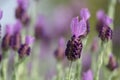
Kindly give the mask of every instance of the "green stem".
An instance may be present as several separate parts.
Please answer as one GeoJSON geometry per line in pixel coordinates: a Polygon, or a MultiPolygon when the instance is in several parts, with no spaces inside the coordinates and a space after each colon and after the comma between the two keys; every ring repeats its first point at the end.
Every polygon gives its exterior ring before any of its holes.
{"type": "MultiPolygon", "coordinates": [[[[117,0],[110,0],[110,2],[108,12],[108,16],[114,20],[115,11],[115,7],[117,2],[117,0]]],[[[113,30],[113,26],[114,26],[112,23],[111,27],[113,30]]]]}
{"type": "Polygon", "coordinates": [[[95,78],[95,80],[99,80],[100,69],[101,69],[103,62],[104,53],[105,45],[107,44],[102,43],[101,46],[101,48],[99,52],[100,55],[98,57],[98,63],[97,70],[95,78]]]}
{"type": "Polygon", "coordinates": [[[68,75],[68,80],[71,80],[71,74],[72,64],[72,60],[70,63],[68,75]]]}

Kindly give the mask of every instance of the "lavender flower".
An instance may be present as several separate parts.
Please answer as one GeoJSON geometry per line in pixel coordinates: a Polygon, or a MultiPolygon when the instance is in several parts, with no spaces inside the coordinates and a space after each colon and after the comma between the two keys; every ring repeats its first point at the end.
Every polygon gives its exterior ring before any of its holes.
{"type": "Polygon", "coordinates": [[[31,47],[30,46],[33,42],[34,40],[35,39],[30,36],[26,36],[26,38],[25,43],[21,45],[18,51],[20,59],[21,58],[22,58],[26,56],[30,55],[31,47]]]}
{"type": "Polygon", "coordinates": [[[18,20],[17,20],[13,27],[14,27],[13,36],[12,34],[11,41],[11,45],[14,50],[18,50],[20,48],[21,42],[21,33],[20,33],[22,26],[21,22],[18,20]]]}
{"type": "Polygon", "coordinates": [[[107,65],[107,68],[111,71],[115,70],[118,66],[118,64],[114,56],[111,54],[109,58],[109,61],[107,65]]]}
{"type": "Polygon", "coordinates": [[[82,77],[82,80],[93,80],[93,74],[91,70],[89,70],[85,72],[84,73],[82,77]]]}
{"type": "Polygon", "coordinates": [[[3,12],[0,8],[0,21],[3,15],[3,12]]]}
{"type": "Polygon", "coordinates": [[[28,25],[30,22],[30,18],[27,13],[28,4],[28,0],[17,0],[18,4],[18,8],[17,6],[15,13],[16,18],[20,20],[23,24],[23,25],[28,26],[28,25]]]}
{"type": "Polygon", "coordinates": [[[105,14],[102,10],[101,10],[97,12],[97,17],[98,21],[97,26],[97,30],[99,34],[99,38],[100,37],[102,41],[104,41],[108,40],[112,38],[112,31],[110,27],[108,26],[112,23],[112,19],[111,19],[106,15],[105,14]]]}
{"type": "Polygon", "coordinates": [[[44,31],[45,21],[45,17],[42,15],[40,15],[37,20],[35,26],[35,38],[38,39],[42,38],[44,35],[44,31]]]}
{"type": "Polygon", "coordinates": [[[64,49],[65,45],[65,41],[63,37],[61,37],[59,41],[58,47],[55,52],[54,54],[56,59],[59,61],[64,59],[65,55],[64,49]]]}
{"type": "Polygon", "coordinates": [[[29,4],[29,0],[17,0],[18,5],[21,6],[25,11],[27,9],[29,4]]]}
{"type": "Polygon", "coordinates": [[[10,45],[11,38],[12,34],[12,29],[11,25],[6,25],[6,31],[5,35],[2,40],[2,46],[1,44],[2,49],[6,51],[7,50],[9,49],[10,45]]]}

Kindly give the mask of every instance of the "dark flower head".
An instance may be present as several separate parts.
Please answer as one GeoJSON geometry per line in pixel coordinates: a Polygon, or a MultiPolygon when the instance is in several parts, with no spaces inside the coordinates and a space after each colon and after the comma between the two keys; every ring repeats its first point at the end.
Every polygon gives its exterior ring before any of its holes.
{"type": "Polygon", "coordinates": [[[21,58],[22,58],[26,56],[30,55],[31,49],[30,45],[33,43],[34,40],[35,39],[30,36],[26,36],[26,38],[25,43],[21,45],[18,51],[20,59],[21,58]]]}
{"type": "Polygon", "coordinates": [[[0,8],[0,21],[3,15],[3,12],[0,8]]]}
{"type": "Polygon", "coordinates": [[[108,26],[112,23],[112,19],[111,19],[106,15],[105,14],[102,10],[101,10],[97,12],[97,17],[98,21],[97,26],[97,30],[99,34],[99,36],[103,41],[108,40],[112,38],[112,31],[110,27],[108,26]]]}
{"type": "Polygon", "coordinates": [[[75,36],[72,36],[71,40],[68,41],[66,50],[65,51],[65,56],[67,56],[67,59],[71,61],[74,61],[78,59],[79,57],[80,59],[82,48],[82,41],[79,39],[81,38],[79,38],[74,35],[75,36]]]}
{"type": "Polygon", "coordinates": [[[93,74],[91,70],[87,70],[89,71],[84,72],[82,76],[82,80],[93,80],[93,74]]]}
{"type": "Polygon", "coordinates": [[[21,19],[23,15],[25,12],[25,10],[20,6],[18,6],[15,11],[15,16],[17,19],[21,19]]]}
{"type": "Polygon", "coordinates": [[[28,26],[30,23],[30,19],[29,15],[25,12],[22,16],[21,21],[23,25],[28,26]]]}
{"type": "Polygon", "coordinates": [[[114,69],[118,68],[118,64],[114,56],[111,54],[109,58],[108,65],[107,63],[107,68],[111,71],[116,70],[114,69]]]}
{"type": "Polygon", "coordinates": [[[45,22],[45,17],[42,15],[40,15],[37,20],[35,26],[35,38],[38,39],[42,38],[44,36],[44,32],[45,22]]]}
{"type": "Polygon", "coordinates": [[[59,61],[63,60],[65,56],[65,50],[64,52],[65,45],[65,41],[63,37],[61,37],[59,41],[58,47],[55,52],[54,54],[56,59],[59,61]]]}
{"type": "Polygon", "coordinates": [[[11,38],[12,34],[13,30],[12,32],[12,27],[10,25],[6,25],[6,31],[5,35],[2,40],[2,46],[1,44],[2,49],[6,51],[7,50],[9,49],[10,45],[11,38]]]}
{"type": "Polygon", "coordinates": [[[14,50],[18,50],[20,48],[21,42],[21,35],[20,30],[21,32],[22,25],[20,21],[18,21],[14,24],[13,28],[14,26],[13,34],[11,38],[11,46],[14,50]]]}
{"type": "Polygon", "coordinates": [[[21,6],[25,11],[27,9],[29,4],[29,0],[17,0],[18,5],[21,6]]]}

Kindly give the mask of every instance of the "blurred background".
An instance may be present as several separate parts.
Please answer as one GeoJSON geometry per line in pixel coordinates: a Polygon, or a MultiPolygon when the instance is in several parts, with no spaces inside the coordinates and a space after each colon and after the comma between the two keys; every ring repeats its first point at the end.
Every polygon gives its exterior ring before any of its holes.
{"type": "MultiPolygon", "coordinates": [[[[90,33],[88,37],[88,43],[87,41],[88,46],[86,51],[83,52],[85,53],[89,53],[89,50],[92,43],[95,37],[99,36],[98,35],[96,32],[96,21],[97,23],[96,16],[96,12],[101,9],[105,11],[106,15],[108,12],[110,0],[29,0],[29,6],[28,4],[27,14],[29,15],[30,19],[30,25],[24,26],[23,25],[22,34],[23,36],[28,35],[30,35],[35,36],[34,31],[37,23],[36,23],[38,18],[41,19],[42,17],[42,24],[44,33],[39,40],[36,40],[32,47],[32,51],[30,57],[30,58],[26,64],[27,69],[29,69],[27,73],[31,73],[28,75],[32,77],[23,78],[26,80],[52,80],[56,73],[56,66],[57,61],[54,55],[54,53],[57,47],[58,47],[58,43],[61,36],[62,37],[65,39],[65,45],[71,36],[70,24],[73,17],[81,15],[80,14],[80,9],[83,8],[88,8],[91,14],[90,23],[90,33]],[[40,76],[38,77],[36,79],[36,76],[40,76]]],[[[2,25],[1,29],[2,31],[0,35],[3,37],[5,33],[5,28],[6,24],[13,24],[16,22],[15,11],[18,5],[17,0],[0,0],[0,9],[3,10],[3,16],[1,20],[0,19],[0,24],[2,25]]],[[[116,5],[115,8],[114,20],[113,25],[114,23],[113,40],[113,52],[110,53],[113,53],[119,60],[120,56],[120,0],[118,0],[116,5]]],[[[64,63],[66,67],[67,64],[67,61],[65,59],[64,63]]],[[[2,39],[1,37],[0,42],[2,39]]]]}

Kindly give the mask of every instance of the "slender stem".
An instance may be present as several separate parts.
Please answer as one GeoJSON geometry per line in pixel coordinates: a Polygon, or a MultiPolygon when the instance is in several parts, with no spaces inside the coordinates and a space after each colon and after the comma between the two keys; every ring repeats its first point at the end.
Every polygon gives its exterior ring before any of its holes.
{"type": "Polygon", "coordinates": [[[70,63],[68,76],[68,80],[71,80],[71,74],[72,64],[72,60],[70,63]]]}
{"type": "Polygon", "coordinates": [[[102,68],[104,54],[105,44],[102,43],[100,51],[99,55],[100,54],[98,57],[98,63],[97,70],[95,78],[95,80],[99,80],[99,77],[101,66],[102,68]]]}
{"type": "MultiPolygon", "coordinates": [[[[117,2],[117,0],[110,0],[110,2],[108,12],[108,16],[114,20],[115,11],[115,7],[117,2]]],[[[111,27],[113,30],[113,26],[114,26],[112,23],[111,27]]]]}

